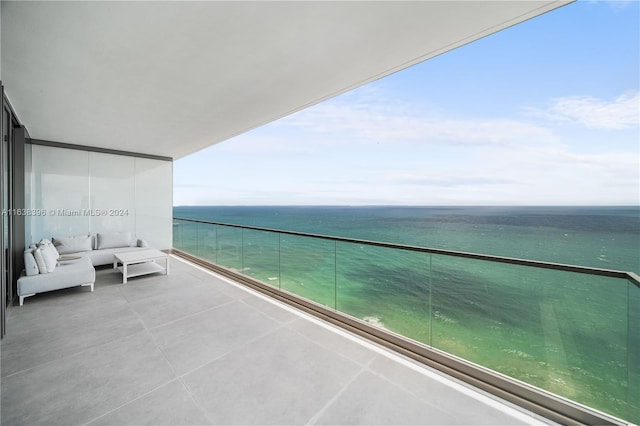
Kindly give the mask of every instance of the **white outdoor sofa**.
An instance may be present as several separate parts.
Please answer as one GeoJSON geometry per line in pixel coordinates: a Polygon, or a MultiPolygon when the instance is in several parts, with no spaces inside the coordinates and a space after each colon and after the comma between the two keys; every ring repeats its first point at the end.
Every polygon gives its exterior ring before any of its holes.
{"type": "Polygon", "coordinates": [[[25,254],[25,269],[18,280],[17,291],[21,307],[25,298],[39,293],[78,286],[88,286],[93,292],[95,280],[95,270],[94,266],[109,265],[113,264],[114,254],[139,250],[146,248],[147,244],[144,240],[138,240],[136,246],[130,246],[131,233],[120,233],[104,234],[98,233],[95,238],[91,236],[85,236],[53,238],[53,245],[47,240],[42,240],[37,246],[32,244],[25,254]]]}
{"type": "Polygon", "coordinates": [[[40,273],[28,276],[24,270],[17,282],[17,291],[19,298],[19,305],[22,306],[25,298],[39,293],[78,286],[89,286],[91,291],[94,291],[95,275],[95,270],[89,258],[85,257],[81,257],[80,259],[66,262],[61,262],[52,273],[40,273]]]}

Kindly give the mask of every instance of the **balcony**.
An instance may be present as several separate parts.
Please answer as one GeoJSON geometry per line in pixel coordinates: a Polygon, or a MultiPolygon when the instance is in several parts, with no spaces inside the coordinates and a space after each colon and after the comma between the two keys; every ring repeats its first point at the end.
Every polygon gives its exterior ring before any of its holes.
{"type": "Polygon", "coordinates": [[[576,421],[592,424],[635,422],[638,418],[639,374],[637,353],[639,349],[640,279],[632,273],[449,251],[186,219],[174,219],[174,248],[195,261],[223,266],[220,271],[277,298],[287,301],[457,377],[563,423],[576,421]]]}
{"type": "Polygon", "coordinates": [[[369,3],[343,2],[252,4],[213,2],[2,2],[2,53],[3,143],[1,152],[3,211],[132,211],[129,217],[6,216],[2,217],[2,308],[0,318],[2,345],[2,424],[137,424],[366,423],[503,424],[547,422],[542,413],[560,422],[611,423],[640,422],[640,280],[633,274],[337,239],[186,221],[173,231],[176,253],[227,275],[216,276],[173,257],[172,276],[137,278],[125,286],[110,269],[100,270],[95,294],[77,288],[29,298],[24,308],[12,307],[25,246],[56,233],[69,236],[133,230],[157,249],[171,249],[172,161],[249,130],[572,2],[549,0],[540,2],[469,2],[464,10],[452,2],[369,3]],[[286,306],[227,281],[231,278],[295,306],[286,306]],[[410,303],[390,288],[413,293],[410,303]],[[590,338],[592,330],[607,334],[606,340],[590,338]],[[498,347],[499,341],[511,339],[513,348],[498,347]],[[359,268],[346,267],[345,258],[353,259],[359,268]],[[501,357],[482,349],[494,345],[501,357]],[[508,295],[517,303],[501,304],[508,295]],[[587,355],[589,367],[576,354],[587,355]]]}
{"type": "Polygon", "coordinates": [[[182,260],[171,257],[171,275],[142,276],[122,285],[120,275],[109,268],[98,269],[95,293],[76,288],[32,296],[23,307],[9,310],[8,322],[12,332],[2,340],[2,425],[213,424],[541,424],[550,422],[345,331],[182,260]]]}

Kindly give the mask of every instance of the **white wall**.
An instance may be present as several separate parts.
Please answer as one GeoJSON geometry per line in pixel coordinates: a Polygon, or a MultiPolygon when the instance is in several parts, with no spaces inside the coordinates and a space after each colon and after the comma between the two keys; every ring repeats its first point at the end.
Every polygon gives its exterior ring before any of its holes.
{"type": "Polygon", "coordinates": [[[32,145],[30,162],[27,166],[31,171],[26,190],[28,208],[33,210],[27,222],[26,236],[27,244],[46,238],[114,232],[132,232],[132,244],[138,239],[146,239],[151,247],[166,249],[172,248],[172,161],[166,161],[38,145],[32,145]]]}

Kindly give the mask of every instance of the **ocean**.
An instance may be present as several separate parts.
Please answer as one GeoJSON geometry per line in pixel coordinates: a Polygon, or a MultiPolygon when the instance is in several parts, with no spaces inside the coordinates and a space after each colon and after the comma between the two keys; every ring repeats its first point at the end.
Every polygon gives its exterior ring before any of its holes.
{"type": "MultiPolygon", "coordinates": [[[[358,318],[555,393],[634,422],[640,422],[640,369],[638,357],[631,354],[640,350],[640,288],[625,280],[446,256],[306,238],[175,221],[173,245],[358,318]]],[[[278,207],[174,206],[176,217],[444,249],[640,273],[640,207],[402,207],[392,206],[350,207],[346,206],[278,207]]]]}

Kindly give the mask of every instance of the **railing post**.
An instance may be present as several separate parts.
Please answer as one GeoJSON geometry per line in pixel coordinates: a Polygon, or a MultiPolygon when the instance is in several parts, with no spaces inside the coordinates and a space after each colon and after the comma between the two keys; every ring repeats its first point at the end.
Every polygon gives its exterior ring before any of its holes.
{"type": "Polygon", "coordinates": [[[640,419],[640,290],[630,280],[627,285],[627,300],[628,304],[627,313],[627,331],[628,335],[627,340],[627,393],[628,419],[640,419]]]}
{"type": "Polygon", "coordinates": [[[429,346],[433,347],[433,325],[434,319],[433,315],[432,302],[433,288],[432,290],[433,281],[432,283],[433,277],[433,270],[432,263],[433,255],[428,253],[428,271],[429,275],[428,280],[429,295],[428,302],[428,308],[429,314],[428,312],[429,322],[429,346]]]}
{"type": "Polygon", "coordinates": [[[337,268],[337,241],[334,241],[334,308],[337,312],[337,303],[338,293],[337,289],[338,289],[337,268]]]}

